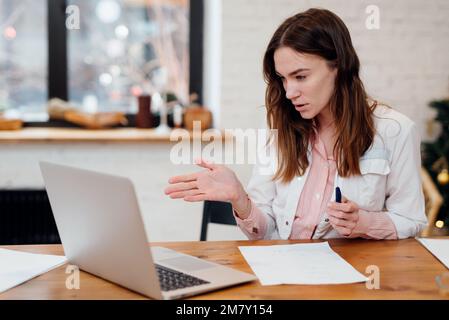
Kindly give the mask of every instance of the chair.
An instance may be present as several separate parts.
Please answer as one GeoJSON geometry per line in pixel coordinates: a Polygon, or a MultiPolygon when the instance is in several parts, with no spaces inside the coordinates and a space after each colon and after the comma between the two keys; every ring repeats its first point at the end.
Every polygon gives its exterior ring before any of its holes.
{"type": "Polygon", "coordinates": [[[428,220],[428,225],[422,232],[420,236],[424,237],[431,236],[439,210],[443,203],[443,198],[437,188],[429,174],[425,168],[421,168],[421,174],[423,190],[425,201],[425,209],[428,220]]]}
{"type": "Polygon", "coordinates": [[[0,190],[0,245],[15,245],[38,244],[59,244],[61,243],[49,200],[45,190],[19,189],[13,190],[0,190]]]}
{"type": "Polygon", "coordinates": [[[204,201],[203,214],[202,224],[201,228],[200,241],[206,241],[207,237],[208,223],[216,223],[230,225],[236,225],[235,219],[233,215],[232,206],[229,202],[211,201],[204,201]]]}

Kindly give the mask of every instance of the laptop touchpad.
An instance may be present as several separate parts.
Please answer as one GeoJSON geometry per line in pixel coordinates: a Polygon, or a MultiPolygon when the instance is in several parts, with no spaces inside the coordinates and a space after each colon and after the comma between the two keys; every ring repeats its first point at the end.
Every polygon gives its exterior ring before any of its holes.
{"type": "Polygon", "coordinates": [[[205,269],[209,268],[213,268],[217,267],[217,265],[206,261],[186,256],[178,256],[180,257],[165,259],[161,260],[160,262],[169,267],[171,267],[170,266],[175,268],[180,269],[187,271],[196,271],[205,269]]]}

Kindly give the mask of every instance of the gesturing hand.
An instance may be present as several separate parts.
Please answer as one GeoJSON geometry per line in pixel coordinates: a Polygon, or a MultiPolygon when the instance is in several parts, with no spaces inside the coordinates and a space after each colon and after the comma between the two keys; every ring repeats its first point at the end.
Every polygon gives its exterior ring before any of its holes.
{"type": "Polygon", "coordinates": [[[233,171],[225,166],[208,163],[201,159],[195,163],[201,167],[207,169],[196,173],[172,177],[169,180],[170,186],[165,189],[165,194],[169,195],[172,199],[177,199],[182,198],[186,201],[194,202],[207,200],[218,201],[225,201],[230,202],[237,201],[242,194],[246,194],[240,182],[233,171]]]}
{"type": "Polygon", "coordinates": [[[328,204],[327,212],[329,217],[329,220],[332,226],[340,235],[345,236],[349,236],[352,232],[356,226],[359,219],[359,208],[357,204],[343,197],[342,199],[342,203],[332,202],[328,204]]]}

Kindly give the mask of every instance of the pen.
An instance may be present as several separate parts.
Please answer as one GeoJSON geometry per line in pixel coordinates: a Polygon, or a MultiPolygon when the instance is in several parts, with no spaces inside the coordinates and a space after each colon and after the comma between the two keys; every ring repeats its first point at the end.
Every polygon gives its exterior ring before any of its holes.
{"type": "MultiPolygon", "coordinates": [[[[337,186],[335,190],[335,200],[337,203],[341,203],[341,199],[342,197],[340,188],[337,186]]],[[[327,222],[330,220],[327,218],[326,217],[325,222],[327,222]]]]}
{"type": "MultiPolygon", "coordinates": [[[[341,203],[342,197],[341,191],[339,187],[337,186],[335,190],[335,199],[337,203],[341,203]]],[[[311,239],[312,238],[315,233],[318,225],[316,225],[312,233],[311,239]]],[[[327,218],[326,217],[325,222],[329,222],[329,219],[327,218]]]]}
{"type": "Polygon", "coordinates": [[[336,200],[337,203],[341,203],[341,199],[342,197],[340,188],[337,185],[335,194],[336,200]]]}

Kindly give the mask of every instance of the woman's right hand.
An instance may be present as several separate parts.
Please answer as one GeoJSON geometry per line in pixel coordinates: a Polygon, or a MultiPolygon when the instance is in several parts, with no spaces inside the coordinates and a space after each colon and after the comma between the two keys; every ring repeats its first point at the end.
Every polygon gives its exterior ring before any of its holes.
{"type": "Polygon", "coordinates": [[[201,167],[207,169],[196,173],[172,177],[169,180],[170,186],[165,189],[165,194],[169,195],[172,199],[178,199],[182,198],[186,201],[192,202],[205,200],[230,202],[239,214],[240,217],[242,211],[244,216],[250,215],[247,209],[249,200],[242,185],[233,171],[225,166],[208,163],[201,159],[196,164],[201,167]]]}

